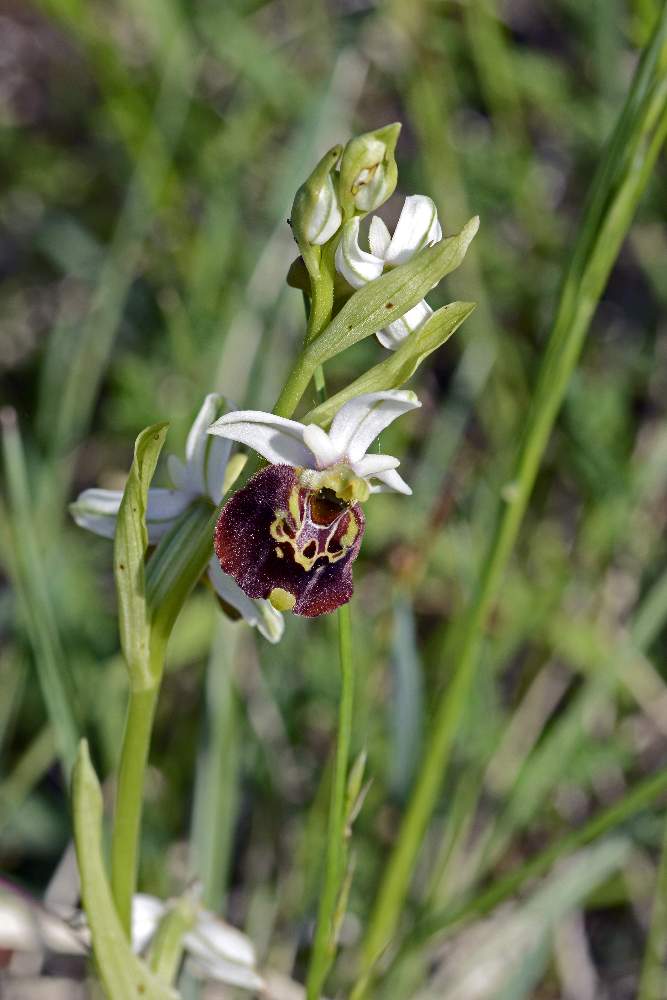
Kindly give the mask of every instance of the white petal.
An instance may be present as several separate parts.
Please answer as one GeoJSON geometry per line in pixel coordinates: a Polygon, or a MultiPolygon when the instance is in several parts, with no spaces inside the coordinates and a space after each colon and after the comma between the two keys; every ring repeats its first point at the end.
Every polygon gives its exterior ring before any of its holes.
{"type": "Polygon", "coordinates": [[[241,965],[252,967],[256,964],[255,948],[249,938],[239,930],[216,917],[213,913],[204,910],[200,914],[194,929],[188,933],[185,939],[187,948],[192,954],[205,959],[220,957],[241,965]]]}
{"type": "Polygon", "coordinates": [[[203,911],[195,928],[183,937],[185,947],[194,960],[195,967],[205,977],[254,991],[263,991],[264,984],[256,969],[256,960],[254,948],[249,938],[233,927],[223,922],[207,911],[203,911]]]}
{"type": "Polygon", "coordinates": [[[372,254],[379,258],[384,258],[390,243],[391,237],[388,228],[380,216],[374,216],[370,222],[369,233],[369,243],[372,254]]]}
{"type": "Polygon", "coordinates": [[[340,242],[337,248],[335,258],[336,267],[339,272],[353,288],[359,288],[380,276],[383,270],[384,262],[381,258],[362,250],[359,244],[359,218],[355,217],[345,224],[340,242]]]}
{"type": "Polygon", "coordinates": [[[381,454],[367,454],[358,461],[353,464],[353,470],[355,474],[363,478],[367,478],[375,476],[380,472],[396,468],[400,465],[399,460],[392,456],[381,454]]]}
{"type": "MultiPolygon", "coordinates": [[[[123,492],[98,489],[90,489],[83,492],[74,504],[70,504],[70,511],[77,524],[103,537],[112,539],[115,534],[117,516],[123,492]]],[[[148,494],[146,521],[149,543],[155,543],[169,530],[175,520],[187,507],[191,500],[190,496],[177,490],[151,489],[148,494]]]]}
{"type": "Polygon", "coordinates": [[[231,449],[231,442],[224,440],[217,441],[207,434],[208,427],[227,410],[226,400],[217,393],[207,395],[191,427],[186,444],[187,476],[186,484],[183,488],[190,489],[194,495],[207,495],[217,504],[221,498],[225,471],[231,449]]]}
{"type": "Polygon", "coordinates": [[[202,981],[212,980],[249,991],[254,995],[265,995],[265,982],[256,971],[221,958],[206,958],[188,958],[185,967],[188,973],[195,979],[202,981]]]}
{"type": "Polygon", "coordinates": [[[342,457],[332,442],[329,436],[323,429],[316,425],[312,424],[306,426],[303,433],[303,440],[306,445],[314,455],[317,469],[322,469],[333,465],[342,457]]]}
{"type": "Polygon", "coordinates": [[[69,509],[72,517],[77,525],[103,537],[112,539],[115,534],[116,520],[123,492],[93,488],[82,492],[74,503],[70,504],[69,509]]]}
{"type": "Polygon", "coordinates": [[[172,486],[177,490],[188,491],[189,487],[188,478],[188,471],[186,465],[178,458],[171,454],[167,456],[167,468],[172,486]]]}
{"type": "Polygon", "coordinates": [[[213,556],[209,563],[208,570],[208,576],[215,590],[222,599],[240,613],[246,622],[257,629],[269,642],[276,643],[281,640],[284,630],[284,620],[282,614],[275,609],[268,600],[255,600],[248,597],[241,589],[232,577],[225,573],[220,567],[217,557],[213,556]]]}
{"type": "Polygon", "coordinates": [[[376,473],[376,478],[380,481],[380,485],[371,486],[371,493],[390,492],[397,492],[406,495],[412,495],[412,490],[402,478],[396,470],[388,470],[384,472],[376,473]]]}
{"type": "Polygon", "coordinates": [[[385,328],[377,332],[376,336],[381,345],[390,350],[396,350],[409,335],[422,327],[433,314],[433,309],[423,300],[401,317],[391,323],[385,328]]]}
{"type": "Polygon", "coordinates": [[[441,239],[442,233],[435,204],[429,197],[420,195],[407,196],[385,258],[387,263],[398,265],[410,260],[413,255],[426,246],[441,239]]]}
{"type": "Polygon", "coordinates": [[[261,411],[243,410],[229,413],[220,418],[209,429],[207,433],[233,440],[252,448],[273,464],[288,464],[294,466],[307,466],[313,462],[313,455],[303,442],[304,424],[261,411]]]}
{"type": "Polygon", "coordinates": [[[166,908],[164,903],[155,897],[146,894],[136,893],[132,901],[132,946],[134,951],[138,953],[143,951],[150,941],[166,908]]]}
{"type": "Polygon", "coordinates": [[[157,488],[149,490],[146,514],[146,523],[149,542],[155,543],[168,532],[176,518],[188,507],[191,502],[192,497],[182,491],[157,488]]]}
{"type": "Polygon", "coordinates": [[[390,390],[386,391],[361,395],[345,403],[333,419],[328,435],[340,453],[346,455],[351,462],[357,462],[364,456],[369,446],[385,427],[402,414],[421,406],[414,393],[407,390],[390,390]]]}

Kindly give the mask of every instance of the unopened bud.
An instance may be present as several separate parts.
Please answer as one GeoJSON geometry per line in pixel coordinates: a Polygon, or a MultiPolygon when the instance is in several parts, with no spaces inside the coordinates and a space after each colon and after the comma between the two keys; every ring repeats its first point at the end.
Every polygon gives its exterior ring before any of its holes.
{"type": "Polygon", "coordinates": [[[292,208],[291,221],[294,234],[298,244],[322,245],[330,239],[341,226],[342,216],[334,175],[334,170],[343,148],[339,145],[334,147],[324,156],[310,176],[297,191],[292,208]]]}
{"type": "Polygon", "coordinates": [[[401,127],[400,123],[395,123],[354,138],[346,145],[341,162],[339,188],[341,202],[345,218],[349,218],[356,213],[366,213],[376,209],[388,199],[395,189],[397,181],[397,167],[394,154],[401,127]]]}

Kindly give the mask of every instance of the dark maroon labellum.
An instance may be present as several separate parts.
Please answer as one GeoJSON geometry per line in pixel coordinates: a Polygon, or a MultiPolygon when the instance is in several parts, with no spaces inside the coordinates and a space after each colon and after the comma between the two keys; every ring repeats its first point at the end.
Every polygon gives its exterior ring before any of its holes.
{"type": "Polygon", "coordinates": [[[313,617],[332,611],[350,600],[353,590],[351,565],[358,553],[365,526],[364,516],[359,503],[345,504],[328,489],[313,491],[301,485],[293,468],[287,465],[274,465],[261,470],[225,504],[215,529],[215,550],[223,570],[232,576],[249,597],[270,599],[279,610],[290,610],[299,615],[313,617]]]}

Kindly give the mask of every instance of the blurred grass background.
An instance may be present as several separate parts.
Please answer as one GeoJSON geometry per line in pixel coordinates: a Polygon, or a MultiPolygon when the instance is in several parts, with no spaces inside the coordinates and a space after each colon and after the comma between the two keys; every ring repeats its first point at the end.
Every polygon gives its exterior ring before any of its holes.
{"type": "MultiPolygon", "coordinates": [[[[248,3],[54,0],[0,4],[0,108],[3,191],[0,197],[0,359],[5,449],[0,592],[0,870],[40,896],[70,836],[68,794],[57,762],[80,733],[88,735],[102,776],[115,769],[125,703],[125,673],[118,655],[110,545],[75,529],[65,506],[86,485],[122,485],[138,430],[159,419],[172,421],[166,450],[178,453],[203,394],[217,389],[241,404],[271,408],[304,328],[301,298],[283,282],[295,250],[286,221],[294,192],[325,148],[355,132],[400,119],[399,192],[434,196],[448,234],[477,212],[483,223],[466,262],[432,298],[477,300],[477,311],[420,375],[421,412],[383,435],[383,450],[400,454],[414,497],[374,497],[358,567],[353,613],[357,678],[353,750],[366,749],[373,783],[354,829],[355,875],[334,986],[349,983],[359,937],[419,762],[430,706],[452,672],[448,656],[485,546],[496,497],[507,481],[588,184],[658,9],[654,0],[511,0],[248,3]]],[[[430,827],[404,924],[483,898],[481,892],[615,803],[628,801],[643,779],[667,767],[667,677],[665,671],[667,468],[666,185],[661,162],[614,271],[550,445],[493,621],[437,816],[430,827]]],[[[148,786],[142,862],[143,888],[167,896],[198,873],[208,902],[248,932],[269,964],[302,978],[317,900],[338,684],[334,621],[289,619],[283,643],[274,648],[221,618],[209,593],[195,593],[178,624],[159,707],[148,786]]],[[[610,997],[636,997],[662,835],[662,805],[657,799],[565,870],[557,869],[457,935],[439,933],[403,954],[378,997],[610,997]]],[[[337,359],[326,371],[331,390],[343,385],[382,354],[373,338],[337,359]]],[[[382,212],[390,223],[401,209],[398,193],[382,212]]]]}

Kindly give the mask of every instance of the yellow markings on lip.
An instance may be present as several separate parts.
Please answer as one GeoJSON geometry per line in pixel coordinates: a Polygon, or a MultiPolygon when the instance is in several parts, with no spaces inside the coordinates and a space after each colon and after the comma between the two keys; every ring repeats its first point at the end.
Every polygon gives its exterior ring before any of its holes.
{"type": "Polygon", "coordinates": [[[281,612],[290,611],[293,609],[296,603],[296,597],[288,591],[282,588],[278,587],[272,589],[269,595],[269,601],[276,610],[281,612]]]}
{"type": "MultiPolygon", "coordinates": [[[[292,548],[294,562],[301,566],[308,573],[320,558],[325,558],[332,564],[344,558],[357,536],[359,529],[354,514],[350,511],[350,520],[345,532],[339,541],[340,549],[334,552],[329,551],[329,545],[332,539],[337,521],[330,527],[323,550],[319,548],[316,539],[311,536],[300,541],[300,537],[307,526],[305,516],[301,512],[299,501],[300,486],[294,486],[291,492],[288,503],[289,511],[277,511],[276,516],[270,526],[271,537],[281,544],[287,543],[292,548]],[[314,547],[315,551],[313,555],[305,555],[306,550],[310,547],[314,547]]],[[[284,558],[285,554],[277,544],[275,550],[277,558],[284,558]]],[[[318,526],[319,535],[325,530],[323,526],[318,526]]]]}

